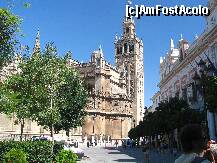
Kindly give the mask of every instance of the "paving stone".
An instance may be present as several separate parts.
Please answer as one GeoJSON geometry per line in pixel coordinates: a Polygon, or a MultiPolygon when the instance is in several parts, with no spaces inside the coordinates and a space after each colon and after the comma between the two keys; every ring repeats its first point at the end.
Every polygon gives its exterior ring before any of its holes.
{"type": "MultiPolygon", "coordinates": [[[[130,148],[124,149],[121,147],[117,148],[117,149],[114,147],[92,147],[88,148],[84,147],[85,156],[89,157],[87,158],[85,158],[78,162],[81,163],[115,163],[119,162],[136,163],[146,163],[144,160],[144,155],[141,149],[139,148],[130,148]]],[[[150,153],[150,162],[148,163],[174,163],[174,160],[179,156],[175,157],[170,153],[169,152],[163,153],[157,153],[156,151],[152,150],[150,153]]]]}

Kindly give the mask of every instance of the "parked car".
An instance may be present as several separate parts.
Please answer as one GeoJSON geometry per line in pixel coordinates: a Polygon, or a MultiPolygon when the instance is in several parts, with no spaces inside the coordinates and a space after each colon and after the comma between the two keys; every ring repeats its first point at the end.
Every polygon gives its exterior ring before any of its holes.
{"type": "Polygon", "coordinates": [[[33,141],[35,141],[40,140],[40,136],[32,136],[31,139],[33,141]]]}

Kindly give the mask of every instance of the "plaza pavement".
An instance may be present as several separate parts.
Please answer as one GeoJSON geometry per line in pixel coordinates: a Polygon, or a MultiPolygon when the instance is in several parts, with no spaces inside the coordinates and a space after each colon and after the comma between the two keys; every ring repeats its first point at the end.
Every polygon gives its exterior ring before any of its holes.
{"type": "MultiPolygon", "coordinates": [[[[94,147],[86,148],[88,147],[81,148],[84,150],[85,154],[86,157],[77,163],[119,163],[123,162],[132,163],[145,163],[142,150],[139,148],[131,148],[123,149],[121,146],[116,149],[117,148],[109,146],[111,147],[94,147]]],[[[151,151],[150,154],[150,162],[148,163],[174,163],[174,160],[179,156],[175,157],[171,154],[169,152],[163,153],[158,153],[155,151],[151,151]]]]}

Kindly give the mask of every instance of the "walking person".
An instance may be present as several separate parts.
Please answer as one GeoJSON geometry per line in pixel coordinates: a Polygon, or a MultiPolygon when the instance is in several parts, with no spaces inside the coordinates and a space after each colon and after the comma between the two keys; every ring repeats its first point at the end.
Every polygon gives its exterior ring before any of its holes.
{"type": "Polygon", "coordinates": [[[175,160],[175,163],[211,163],[209,160],[203,157],[203,152],[205,151],[206,147],[206,141],[200,125],[196,124],[190,124],[185,126],[184,126],[181,131],[180,138],[181,145],[182,147],[183,153],[180,157],[175,160]]]}
{"type": "Polygon", "coordinates": [[[118,145],[118,141],[116,139],[115,144],[117,150],[118,145]]]}
{"type": "Polygon", "coordinates": [[[150,160],[150,155],[149,157],[150,149],[147,143],[145,146],[144,144],[143,150],[144,156],[144,160],[145,162],[149,162],[150,160]]]}

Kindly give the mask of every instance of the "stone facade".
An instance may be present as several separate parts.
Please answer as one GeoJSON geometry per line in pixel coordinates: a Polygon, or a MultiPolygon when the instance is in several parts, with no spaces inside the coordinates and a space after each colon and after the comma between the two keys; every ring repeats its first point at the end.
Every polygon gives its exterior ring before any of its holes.
{"type": "Polygon", "coordinates": [[[104,136],[113,139],[119,139],[128,137],[128,131],[142,120],[144,109],[144,81],[143,58],[143,42],[135,35],[135,24],[133,19],[126,19],[125,17],[123,24],[123,33],[122,37],[115,36],[115,67],[105,61],[102,49],[100,48],[92,53],[90,62],[81,64],[72,60],[69,63],[73,65],[80,73],[86,82],[90,94],[89,102],[86,109],[89,114],[86,118],[85,125],[76,133],[82,132],[82,136],[87,138],[91,136],[102,137],[104,136]]]}
{"type": "MultiPolygon", "coordinates": [[[[80,63],[72,59],[68,61],[68,64],[77,69],[84,80],[88,89],[89,96],[88,103],[86,107],[88,114],[85,118],[85,122],[83,126],[71,130],[70,135],[72,138],[95,139],[120,139],[128,137],[128,132],[131,128],[136,126],[143,117],[144,109],[144,81],[143,58],[143,42],[135,35],[135,25],[134,20],[125,18],[123,22],[123,34],[119,39],[116,34],[115,41],[115,66],[113,66],[105,60],[101,47],[92,53],[91,56],[90,62],[86,63],[80,63]]],[[[7,131],[10,133],[19,133],[19,126],[14,125],[15,117],[9,118],[4,115],[1,115],[0,120],[2,122],[0,126],[0,131],[7,131]]],[[[36,134],[43,134],[48,133],[35,123],[27,120],[26,123],[25,133],[36,134]]],[[[38,30],[35,45],[33,51],[33,55],[40,51],[40,35],[38,30]]],[[[7,73],[10,74],[19,70],[15,67],[13,71],[9,70],[10,66],[7,67],[7,73]]],[[[1,75],[4,80],[7,75],[1,75]]],[[[18,62],[13,65],[17,66],[18,62]]]]}
{"type": "MultiPolygon", "coordinates": [[[[209,7],[211,11],[211,15],[206,18],[207,25],[205,31],[198,37],[196,35],[195,40],[191,45],[187,41],[182,38],[178,41],[178,47],[175,49],[173,41],[171,39],[170,48],[168,52],[165,57],[160,57],[160,83],[157,85],[160,89],[160,101],[167,100],[171,97],[177,97],[186,99],[192,108],[200,110],[204,109],[204,103],[203,98],[200,92],[195,89],[195,85],[194,81],[195,73],[200,74],[198,64],[201,60],[205,61],[207,65],[209,64],[208,59],[212,61],[215,66],[217,66],[217,20],[217,5],[216,1],[209,0],[209,7]]],[[[210,131],[213,130],[213,122],[210,121],[210,117],[208,117],[208,120],[210,131]]],[[[156,95],[152,98],[155,99],[156,95]]]]}

